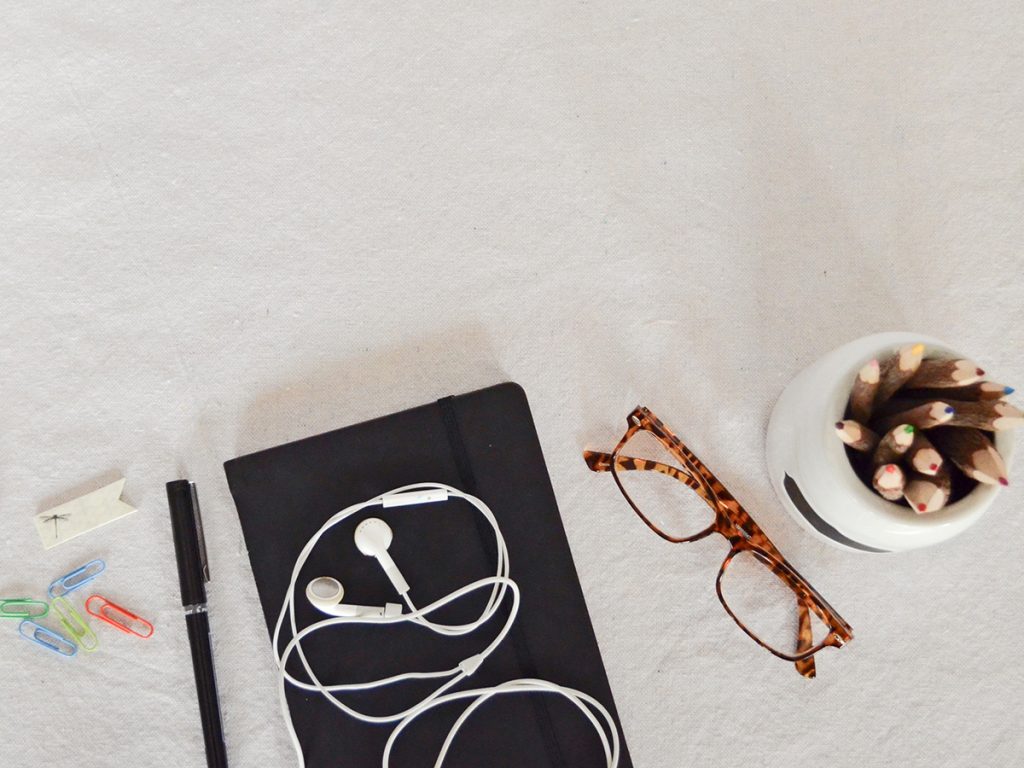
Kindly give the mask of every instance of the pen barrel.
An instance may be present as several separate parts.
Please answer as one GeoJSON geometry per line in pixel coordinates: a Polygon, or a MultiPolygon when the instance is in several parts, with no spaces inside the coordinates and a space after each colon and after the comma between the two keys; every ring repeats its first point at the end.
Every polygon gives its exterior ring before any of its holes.
{"type": "Polygon", "coordinates": [[[208,766],[212,768],[227,768],[227,758],[213,662],[212,641],[208,616],[204,608],[185,616],[191,650],[208,766]]]}
{"type": "Polygon", "coordinates": [[[182,604],[186,607],[205,604],[207,598],[205,586],[206,580],[203,565],[203,550],[194,493],[192,484],[186,480],[168,482],[166,487],[181,590],[182,604]]]}

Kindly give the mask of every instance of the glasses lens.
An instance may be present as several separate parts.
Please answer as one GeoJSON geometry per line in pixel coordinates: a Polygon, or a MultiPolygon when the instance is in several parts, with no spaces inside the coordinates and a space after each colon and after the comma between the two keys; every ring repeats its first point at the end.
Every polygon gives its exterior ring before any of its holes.
{"type": "MultiPolygon", "coordinates": [[[[800,610],[796,595],[759,555],[745,549],[735,555],[729,563],[721,579],[722,597],[736,620],[766,645],[778,652],[788,655],[796,655],[801,651],[798,634],[800,610]]],[[[827,627],[812,610],[808,609],[811,631],[810,648],[820,645],[828,633],[827,627]]]]}
{"type": "Polygon", "coordinates": [[[663,533],[674,538],[688,538],[705,530],[715,520],[713,511],[694,489],[686,484],[688,473],[683,470],[681,462],[652,433],[641,430],[634,435],[619,452],[614,471],[627,496],[646,518],[663,533]]]}

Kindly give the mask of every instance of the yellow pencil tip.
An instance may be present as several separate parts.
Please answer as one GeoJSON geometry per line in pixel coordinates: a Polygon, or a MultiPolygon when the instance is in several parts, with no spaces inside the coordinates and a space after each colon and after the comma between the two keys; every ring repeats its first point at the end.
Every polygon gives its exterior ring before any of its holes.
{"type": "Polygon", "coordinates": [[[916,355],[922,354],[925,348],[923,343],[917,343],[912,349],[912,353],[916,355]]]}

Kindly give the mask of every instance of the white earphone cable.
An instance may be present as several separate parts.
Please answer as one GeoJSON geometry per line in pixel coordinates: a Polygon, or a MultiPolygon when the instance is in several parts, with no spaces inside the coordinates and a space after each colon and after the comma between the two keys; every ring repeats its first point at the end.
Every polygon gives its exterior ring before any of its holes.
{"type": "Polygon", "coordinates": [[[333,515],[309,539],[295,562],[286,595],[273,632],[273,646],[277,655],[283,625],[287,614],[291,638],[277,657],[279,669],[279,701],[286,726],[301,768],[305,766],[302,748],[289,713],[285,684],[290,684],[302,690],[319,693],[338,709],[354,719],[371,724],[398,723],[388,741],[383,757],[383,768],[388,768],[391,752],[398,737],[417,717],[436,706],[465,699],[474,699],[454,724],[435,763],[435,768],[440,768],[457,734],[472,713],[492,697],[517,693],[553,693],[565,697],[582,711],[598,733],[610,768],[618,764],[619,740],[616,725],[607,710],[597,701],[584,693],[543,680],[513,680],[494,687],[453,693],[448,692],[473,673],[507,637],[518,615],[521,597],[519,586],[510,578],[507,545],[492,511],[480,499],[449,486],[436,483],[420,483],[402,487],[347,508],[333,515]],[[460,498],[474,506],[488,522],[494,532],[496,545],[496,574],[470,583],[419,609],[405,591],[402,596],[410,612],[397,614],[339,616],[319,621],[298,631],[295,613],[295,593],[300,573],[318,542],[329,530],[367,508],[411,505],[439,501],[448,498],[460,498]],[[415,624],[439,635],[460,636],[474,632],[495,616],[508,592],[512,594],[512,603],[503,627],[483,650],[449,670],[406,672],[366,682],[325,684],[315,674],[303,650],[302,641],[315,633],[332,627],[356,624],[370,625],[415,624]],[[383,715],[372,715],[359,711],[339,699],[336,693],[372,690],[407,681],[449,678],[417,703],[400,712],[383,715]],[[430,621],[431,614],[487,586],[492,591],[478,619],[464,624],[448,624],[430,621]],[[286,668],[293,654],[297,655],[309,682],[297,678],[286,668]],[[612,739],[595,715],[595,710],[605,722],[612,739]]]}
{"type": "Polygon", "coordinates": [[[469,690],[443,695],[423,704],[399,723],[390,735],[383,754],[382,768],[390,768],[390,757],[395,744],[402,733],[416,718],[430,709],[463,699],[474,699],[451,727],[433,768],[442,768],[443,763],[459,731],[472,714],[481,706],[494,697],[518,693],[544,693],[560,695],[580,709],[594,728],[601,742],[608,768],[616,768],[620,753],[620,741],[615,721],[608,710],[594,698],[580,691],[539,679],[517,679],[489,688],[469,690]],[[604,722],[600,722],[595,715],[595,710],[604,722]]]}

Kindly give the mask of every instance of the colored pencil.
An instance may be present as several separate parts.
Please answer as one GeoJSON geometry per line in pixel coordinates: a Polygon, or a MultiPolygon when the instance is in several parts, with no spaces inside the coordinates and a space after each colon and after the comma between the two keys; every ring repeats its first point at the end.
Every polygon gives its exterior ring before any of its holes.
{"type": "Polygon", "coordinates": [[[872,422],[876,422],[886,417],[893,416],[897,414],[937,400],[944,400],[940,397],[924,399],[910,396],[917,393],[901,391],[896,395],[874,410],[872,422]]]}
{"type": "Polygon", "coordinates": [[[939,388],[960,387],[980,382],[985,372],[973,362],[965,359],[952,359],[930,358],[922,360],[915,373],[906,381],[905,386],[909,388],[939,388]]]}
{"type": "Polygon", "coordinates": [[[876,491],[884,498],[891,501],[897,501],[903,496],[906,480],[905,474],[898,465],[890,463],[879,466],[872,475],[872,484],[876,491]]]}
{"type": "Polygon", "coordinates": [[[935,476],[929,476],[914,474],[906,484],[904,496],[913,510],[919,514],[924,514],[934,512],[944,507],[949,500],[952,484],[949,472],[944,467],[935,476]]]}
{"type": "Polygon", "coordinates": [[[983,381],[961,387],[913,389],[905,391],[905,395],[926,399],[936,399],[964,401],[993,400],[1000,400],[1004,399],[1014,392],[1014,388],[990,381],[983,381]]]}
{"type": "Polygon", "coordinates": [[[872,451],[877,445],[879,441],[878,435],[868,428],[853,420],[836,421],[835,427],[838,435],[843,442],[852,449],[862,452],[872,451]]]}
{"type": "Polygon", "coordinates": [[[945,428],[934,431],[933,435],[935,442],[947,457],[969,477],[981,483],[1008,485],[1008,475],[1005,463],[990,439],[980,430],[968,428],[945,428]]]}
{"type": "Polygon", "coordinates": [[[904,347],[880,364],[880,380],[874,402],[876,408],[894,395],[916,372],[921,363],[925,348],[923,344],[918,343],[904,347]]]}
{"type": "Polygon", "coordinates": [[[923,431],[916,431],[913,443],[907,455],[911,468],[917,473],[931,476],[936,474],[943,465],[944,461],[943,457],[928,438],[923,431]]]}
{"type": "Polygon", "coordinates": [[[861,368],[855,380],[849,402],[852,418],[862,424],[867,423],[871,416],[875,398],[880,382],[880,367],[877,359],[873,359],[861,368]]]}
{"type": "Polygon", "coordinates": [[[953,407],[942,401],[935,401],[917,406],[901,412],[881,419],[874,423],[873,427],[878,431],[887,431],[900,424],[908,424],[920,429],[927,429],[941,424],[950,422],[954,417],[955,412],[953,407]]]}
{"type": "Polygon", "coordinates": [[[956,409],[955,415],[946,422],[950,426],[974,428],[989,431],[997,431],[1014,428],[1024,425],[1024,413],[1009,403],[1002,401],[961,402],[956,409]]]}
{"type": "Polygon", "coordinates": [[[900,424],[884,434],[880,440],[873,454],[873,465],[877,466],[899,462],[912,445],[914,438],[915,428],[908,424],[900,424]]]}

